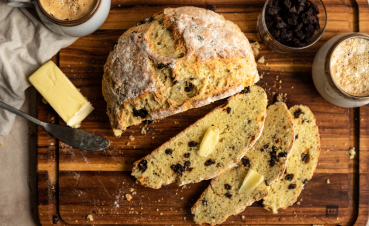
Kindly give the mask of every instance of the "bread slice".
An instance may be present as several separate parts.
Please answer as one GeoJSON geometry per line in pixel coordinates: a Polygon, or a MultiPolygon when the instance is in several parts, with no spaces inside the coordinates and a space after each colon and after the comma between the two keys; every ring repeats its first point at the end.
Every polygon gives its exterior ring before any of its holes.
{"type": "Polygon", "coordinates": [[[266,114],[267,97],[262,87],[252,86],[245,89],[244,93],[237,94],[228,99],[228,103],[215,109],[186,129],[155,150],[149,155],[134,163],[132,174],[142,185],[153,188],[160,188],[161,186],[176,182],[181,185],[189,183],[194,183],[214,177],[238,163],[247,150],[256,142],[262,131],[266,114]],[[199,156],[198,152],[201,141],[207,129],[213,126],[220,130],[219,140],[215,147],[214,151],[206,157],[199,156]]]}
{"type": "Polygon", "coordinates": [[[278,102],[268,107],[263,133],[256,143],[246,154],[237,166],[223,173],[219,176],[213,179],[211,183],[191,209],[195,222],[199,224],[208,224],[212,225],[219,224],[225,221],[229,216],[238,214],[254,202],[261,199],[267,195],[269,190],[268,184],[272,183],[278,179],[284,172],[288,156],[291,151],[294,141],[294,133],[292,117],[285,104],[281,102],[278,102]],[[249,169],[253,169],[265,177],[265,183],[260,184],[254,189],[245,193],[238,192],[249,169]]]}
{"type": "Polygon", "coordinates": [[[193,7],[180,7],[178,8],[167,8],[160,12],[139,22],[136,26],[126,31],[119,39],[110,54],[104,67],[103,85],[102,89],[104,97],[107,103],[107,112],[115,135],[120,136],[129,126],[138,124],[145,120],[154,120],[161,119],[174,114],[209,104],[217,100],[229,97],[256,83],[259,79],[257,67],[249,41],[239,27],[232,22],[224,19],[221,15],[209,10],[193,7]]]}
{"type": "Polygon", "coordinates": [[[306,183],[311,179],[316,168],[320,152],[320,140],[318,128],[314,115],[308,107],[300,105],[291,108],[290,111],[294,118],[293,122],[295,130],[295,143],[291,155],[288,160],[285,174],[281,179],[272,185],[268,196],[264,198],[264,208],[277,214],[278,209],[284,209],[291,205],[295,202],[302,191],[306,183]]]}

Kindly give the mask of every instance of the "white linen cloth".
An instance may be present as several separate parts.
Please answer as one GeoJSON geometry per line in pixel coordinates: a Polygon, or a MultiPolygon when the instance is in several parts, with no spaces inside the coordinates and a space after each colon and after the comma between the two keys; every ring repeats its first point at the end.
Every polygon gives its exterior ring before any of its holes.
{"type": "MultiPolygon", "coordinates": [[[[18,109],[21,107],[25,99],[25,90],[31,85],[28,80],[29,76],[52,57],[61,49],[71,45],[77,38],[61,36],[52,32],[24,8],[16,8],[9,6],[2,0],[0,0],[0,100],[18,109]]],[[[15,115],[0,108],[0,136],[6,136],[10,131],[15,119],[15,115]]]]}

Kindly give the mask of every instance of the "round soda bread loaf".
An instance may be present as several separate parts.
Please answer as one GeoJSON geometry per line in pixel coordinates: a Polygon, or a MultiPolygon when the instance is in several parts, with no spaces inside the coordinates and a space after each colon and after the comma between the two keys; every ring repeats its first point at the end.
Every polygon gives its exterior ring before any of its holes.
{"type": "Polygon", "coordinates": [[[145,120],[152,120],[161,119],[174,114],[206,105],[214,101],[228,97],[241,91],[259,80],[256,64],[250,44],[242,31],[233,22],[225,20],[221,15],[209,10],[193,7],[181,7],[179,8],[167,8],[160,12],[139,22],[136,26],[126,31],[119,39],[110,54],[104,67],[104,74],[102,84],[102,91],[107,104],[107,112],[115,135],[118,136],[131,125],[135,125],[145,120]]]}
{"type": "Polygon", "coordinates": [[[180,185],[190,183],[194,183],[214,177],[238,163],[247,150],[252,146],[261,134],[266,114],[267,98],[266,94],[262,88],[257,86],[246,87],[244,92],[235,95],[229,98],[227,104],[218,107],[158,148],[149,155],[135,162],[133,167],[132,174],[142,185],[153,188],[160,188],[161,186],[176,182],[180,185]],[[220,132],[218,141],[213,152],[206,157],[200,156],[198,152],[200,144],[205,133],[209,127],[218,128],[220,132]]]}
{"type": "Polygon", "coordinates": [[[269,106],[263,132],[254,146],[249,150],[236,167],[224,172],[219,176],[213,179],[211,183],[192,208],[191,211],[194,216],[194,221],[198,224],[204,225],[208,224],[213,225],[220,224],[226,220],[229,216],[238,214],[254,202],[260,200],[268,194],[269,188],[268,183],[261,182],[256,188],[245,193],[239,193],[240,188],[243,183],[245,177],[250,169],[255,170],[271,183],[277,180],[283,174],[289,153],[290,153],[294,142],[294,132],[291,113],[283,102],[278,102],[273,105],[269,106]],[[263,148],[268,144],[269,148],[263,148]],[[277,138],[281,140],[276,142],[277,138]]]}
{"type": "Polygon", "coordinates": [[[302,191],[306,183],[311,179],[316,168],[320,152],[320,138],[318,129],[314,115],[308,107],[300,105],[291,108],[290,111],[293,116],[293,122],[295,130],[295,140],[293,149],[287,163],[286,171],[282,178],[272,185],[268,196],[264,198],[264,208],[274,213],[278,213],[278,209],[284,209],[291,205],[295,202],[302,191]]]}

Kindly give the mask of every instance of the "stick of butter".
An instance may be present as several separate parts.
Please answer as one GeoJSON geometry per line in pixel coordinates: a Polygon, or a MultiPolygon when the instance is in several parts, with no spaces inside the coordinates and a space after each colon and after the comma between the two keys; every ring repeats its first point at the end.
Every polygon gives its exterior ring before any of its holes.
{"type": "Polygon", "coordinates": [[[259,173],[252,169],[250,169],[247,174],[239,191],[239,193],[245,193],[249,191],[254,189],[255,188],[264,180],[264,176],[259,174],[259,173]]]}
{"type": "Polygon", "coordinates": [[[35,87],[58,114],[67,124],[69,126],[75,128],[79,128],[80,124],[94,109],[91,104],[79,91],[71,82],[59,68],[51,61],[49,61],[41,67],[34,73],[29,77],[29,80],[32,84],[35,87]]]}

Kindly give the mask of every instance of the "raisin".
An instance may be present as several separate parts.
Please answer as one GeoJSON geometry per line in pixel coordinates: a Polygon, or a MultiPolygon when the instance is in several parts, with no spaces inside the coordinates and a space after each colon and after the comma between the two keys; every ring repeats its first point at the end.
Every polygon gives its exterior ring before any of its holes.
{"type": "Polygon", "coordinates": [[[162,69],[170,65],[168,64],[170,63],[165,64],[161,63],[157,66],[157,69],[162,69]]]}
{"type": "Polygon", "coordinates": [[[287,166],[284,173],[285,174],[287,174],[287,166]]]}
{"type": "Polygon", "coordinates": [[[138,110],[134,109],[133,110],[133,115],[136,117],[146,118],[146,117],[148,114],[147,110],[143,109],[138,110]]]}
{"type": "Polygon", "coordinates": [[[307,159],[307,155],[304,153],[301,154],[302,161],[306,163],[307,159]]]}
{"type": "Polygon", "coordinates": [[[224,186],[226,190],[230,190],[231,188],[232,187],[228,184],[225,184],[224,186]]]}
{"type": "Polygon", "coordinates": [[[53,218],[53,224],[57,224],[59,220],[58,216],[54,215],[53,218]]]}
{"type": "Polygon", "coordinates": [[[266,13],[270,15],[274,15],[278,14],[278,12],[282,9],[279,7],[268,7],[266,11],[268,12],[266,13]]]}
{"type": "Polygon", "coordinates": [[[280,31],[280,30],[275,29],[271,29],[270,31],[271,35],[275,38],[279,37],[281,32],[280,31]]]}
{"type": "Polygon", "coordinates": [[[288,189],[295,189],[296,185],[294,184],[290,184],[288,187],[288,189]]]}
{"type": "Polygon", "coordinates": [[[315,30],[319,30],[321,28],[319,22],[318,22],[314,24],[315,30]]]}
{"type": "Polygon", "coordinates": [[[185,153],[184,156],[185,158],[189,158],[190,157],[190,153],[185,153]]]}
{"type": "Polygon", "coordinates": [[[242,164],[246,167],[250,167],[250,161],[247,157],[243,157],[242,160],[242,164]]]}
{"type": "Polygon", "coordinates": [[[285,152],[281,152],[277,155],[280,157],[287,157],[287,153],[285,152]]]}
{"type": "Polygon", "coordinates": [[[190,147],[195,147],[199,144],[197,142],[191,141],[188,143],[189,148],[190,147]]]}
{"type": "Polygon", "coordinates": [[[278,15],[274,15],[273,17],[275,22],[278,23],[282,22],[282,18],[278,15]]]}
{"type": "Polygon", "coordinates": [[[294,117],[296,118],[300,118],[298,117],[302,114],[305,114],[300,110],[302,109],[297,109],[294,113],[294,117]]]}
{"type": "Polygon", "coordinates": [[[308,33],[310,34],[315,32],[315,28],[314,25],[310,24],[309,25],[304,27],[304,30],[308,33]]]}
{"type": "Polygon", "coordinates": [[[297,30],[295,33],[296,37],[300,40],[303,40],[306,36],[304,34],[301,30],[297,30]]]}
{"type": "Polygon", "coordinates": [[[179,164],[173,165],[172,164],[171,169],[180,176],[182,176],[183,172],[185,171],[185,167],[178,163],[179,164]]]}
{"type": "Polygon", "coordinates": [[[190,82],[189,84],[188,82],[188,86],[187,86],[183,89],[187,92],[191,92],[193,90],[194,86],[194,84],[190,82]]]}
{"type": "Polygon", "coordinates": [[[173,151],[172,149],[166,149],[165,152],[166,154],[171,155],[173,151]]]}
{"type": "Polygon", "coordinates": [[[307,184],[308,182],[308,180],[306,178],[303,182],[303,184],[307,184]]]}
{"type": "Polygon", "coordinates": [[[269,144],[266,144],[266,146],[265,144],[261,150],[262,151],[263,151],[269,147],[269,144]]]}
{"type": "Polygon", "coordinates": [[[118,41],[116,41],[112,48],[113,51],[115,47],[118,43],[118,41]]]}
{"type": "Polygon", "coordinates": [[[225,196],[230,199],[232,197],[232,193],[231,195],[228,191],[226,194],[225,192],[225,196]]]}
{"type": "Polygon", "coordinates": [[[157,42],[157,45],[161,45],[161,42],[157,42]]]}
{"type": "Polygon", "coordinates": [[[267,20],[269,21],[266,21],[266,25],[268,29],[271,29],[273,27],[274,23],[275,22],[271,20],[267,20]]]}
{"type": "Polygon", "coordinates": [[[216,163],[215,162],[215,161],[211,159],[210,159],[205,162],[205,166],[209,166],[216,163]]]}
{"type": "Polygon", "coordinates": [[[207,200],[203,199],[202,202],[203,205],[207,206],[207,200]]]}
{"type": "Polygon", "coordinates": [[[297,25],[298,23],[297,19],[295,18],[291,18],[293,17],[287,19],[287,23],[291,25],[297,25]]]}
{"type": "Polygon", "coordinates": [[[291,181],[293,178],[293,174],[287,174],[285,177],[286,180],[291,181]]]}
{"type": "Polygon", "coordinates": [[[153,17],[151,16],[149,17],[148,17],[137,23],[136,22],[136,26],[140,26],[139,25],[151,22],[153,19],[153,17]]]}
{"type": "Polygon", "coordinates": [[[299,139],[298,138],[298,134],[296,135],[295,136],[295,140],[299,139]]]}
{"type": "Polygon", "coordinates": [[[184,165],[187,167],[189,167],[191,164],[191,162],[189,161],[185,161],[184,165]]]}
{"type": "Polygon", "coordinates": [[[229,107],[227,107],[227,113],[230,114],[231,110],[231,108],[229,107]]]}
{"type": "Polygon", "coordinates": [[[270,186],[269,185],[266,179],[265,182],[266,186],[270,186]]]}
{"type": "Polygon", "coordinates": [[[291,1],[289,0],[284,0],[283,2],[287,9],[290,9],[292,5],[291,1]]]}
{"type": "Polygon", "coordinates": [[[276,24],[276,28],[281,29],[285,28],[287,25],[283,20],[282,21],[276,24]]]}
{"type": "Polygon", "coordinates": [[[204,40],[204,37],[203,37],[199,35],[196,37],[198,37],[198,41],[201,42],[205,41],[204,40]]]}
{"type": "Polygon", "coordinates": [[[271,159],[269,162],[270,166],[272,167],[276,164],[275,160],[271,159]]]}
{"type": "Polygon", "coordinates": [[[275,140],[275,143],[278,144],[280,139],[279,138],[275,140]]]}
{"type": "Polygon", "coordinates": [[[138,165],[139,170],[142,170],[140,171],[145,172],[147,169],[147,162],[145,159],[141,161],[138,165]]]}
{"type": "Polygon", "coordinates": [[[210,5],[206,7],[208,8],[207,9],[212,11],[215,12],[216,8],[216,6],[214,5],[210,5]]]}

